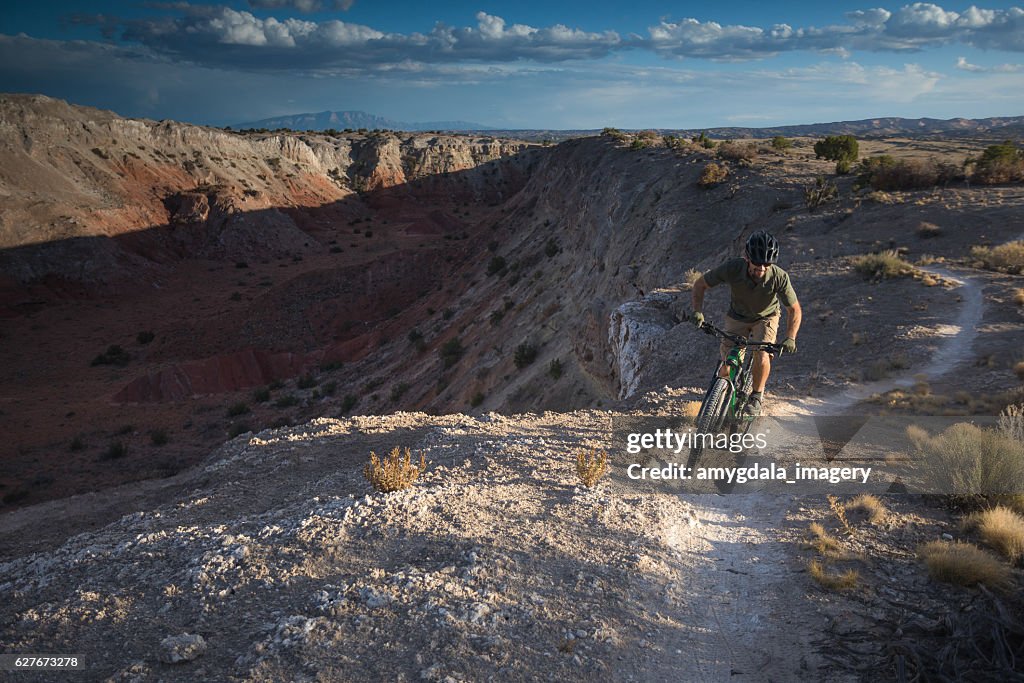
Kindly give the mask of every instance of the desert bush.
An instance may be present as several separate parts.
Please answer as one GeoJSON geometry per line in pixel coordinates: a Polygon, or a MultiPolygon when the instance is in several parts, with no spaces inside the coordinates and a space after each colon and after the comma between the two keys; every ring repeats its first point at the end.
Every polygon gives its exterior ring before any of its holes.
{"type": "Polygon", "coordinates": [[[854,269],[868,279],[876,280],[909,276],[915,272],[912,265],[903,260],[895,250],[887,250],[876,254],[865,254],[852,259],[854,269]]]}
{"type": "Polygon", "coordinates": [[[1013,365],[1013,371],[1019,379],[1024,380],[1024,361],[1019,361],[1013,365]]]}
{"type": "Polygon", "coordinates": [[[85,449],[85,444],[81,436],[77,436],[72,439],[69,446],[69,450],[76,452],[80,451],[85,449]]]}
{"type": "Polygon", "coordinates": [[[692,138],[691,141],[696,144],[706,149],[711,149],[715,147],[715,142],[708,137],[706,133],[702,131],[699,135],[692,138]]]}
{"type": "Polygon", "coordinates": [[[970,177],[972,181],[983,184],[996,184],[1024,180],[1024,152],[1012,141],[1007,141],[1001,144],[993,145],[986,148],[978,160],[969,160],[968,164],[973,163],[974,170],[970,177]]]}
{"type": "Polygon", "coordinates": [[[556,240],[552,238],[547,241],[544,252],[548,258],[552,258],[558,254],[561,250],[556,240]]]}
{"type": "Polygon", "coordinates": [[[885,519],[887,512],[885,507],[882,503],[876,496],[869,494],[860,494],[847,503],[845,507],[848,512],[855,512],[863,514],[869,523],[874,524],[879,524],[885,519]]]}
{"type": "Polygon", "coordinates": [[[493,256],[488,263],[487,274],[489,277],[497,274],[503,274],[506,270],[507,265],[505,259],[500,256],[493,256]]]}
{"type": "Polygon", "coordinates": [[[290,395],[283,396],[279,398],[274,402],[274,406],[280,408],[292,407],[298,405],[299,401],[298,398],[293,395],[289,394],[290,395]]]}
{"type": "Polygon", "coordinates": [[[814,151],[817,158],[823,158],[832,161],[839,161],[845,159],[850,161],[854,161],[858,158],[859,148],[857,141],[853,135],[840,135],[838,136],[829,136],[815,143],[814,147],[814,151]]]}
{"type": "Polygon", "coordinates": [[[605,137],[609,137],[615,140],[620,142],[625,140],[627,136],[620,130],[616,128],[610,127],[606,127],[601,131],[601,136],[605,137]]]}
{"type": "Polygon", "coordinates": [[[253,393],[253,398],[254,402],[259,403],[264,403],[270,400],[270,390],[266,387],[260,387],[255,389],[253,393]]]}
{"type": "Polygon", "coordinates": [[[1013,298],[1014,303],[1018,306],[1024,306],[1024,288],[1017,288],[1014,293],[1013,298]]]}
{"type": "Polygon", "coordinates": [[[784,151],[792,148],[794,142],[783,136],[776,136],[771,139],[771,145],[773,149],[780,151],[784,151]]]}
{"type": "Polygon", "coordinates": [[[91,366],[108,365],[125,366],[130,362],[131,356],[123,348],[118,345],[110,345],[106,351],[96,356],[91,362],[91,366]]]}
{"type": "Polygon", "coordinates": [[[141,345],[145,345],[151,343],[155,338],[155,334],[151,331],[140,331],[137,335],[136,342],[141,345]]]}
{"type": "Polygon", "coordinates": [[[553,359],[550,363],[548,367],[548,373],[554,380],[558,380],[562,376],[563,372],[562,364],[560,359],[553,359]]]}
{"type": "Polygon", "coordinates": [[[836,162],[836,166],[835,171],[836,175],[846,175],[850,173],[852,166],[852,162],[848,159],[841,159],[836,162]]]}
{"type": "Polygon", "coordinates": [[[725,141],[718,146],[717,151],[719,158],[732,161],[744,161],[751,162],[757,159],[757,150],[756,145],[749,143],[740,143],[732,141],[725,141]]]}
{"type": "Polygon", "coordinates": [[[128,453],[128,448],[122,441],[115,441],[110,443],[107,449],[100,457],[101,460],[114,460],[126,457],[128,453]]]}
{"type": "Polygon", "coordinates": [[[987,269],[1014,274],[1020,274],[1024,269],[1024,241],[1013,241],[994,247],[974,246],[971,250],[971,257],[981,262],[982,266],[987,269]]]}
{"type": "Polygon", "coordinates": [[[594,487],[597,483],[608,471],[608,453],[602,450],[599,454],[593,447],[588,451],[584,449],[577,452],[575,457],[576,463],[576,472],[581,482],[588,488],[594,487]]]}
{"type": "Polygon", "coordinates": [[[921,546],[918,551],[919,557],[924,561],[933,580],[965,586],[983,584],[991,588],[1003,589],[1009,585],[1011,578],[1010,568],[996,557],[971,544],[960,542],[933,541],[921,546]]]}
{"type": "Polygon", "coordinates": [[[247,404],[243,402],[239,402],[234,404],[229,407],[226,413],[227,417],[233,417],[245,414],[251,412],[247,404]]]}
{"type": "Polygon", "coordinates": [[[475,408],[481,405],[485,399],[485,395],[481,392],[477,390],[470,399],[470,406],[475,408]]]}
{"type": "Polygon", "coordinates": [[[859,579],[859,575],[856,571],[851,569],[841,573],[832,573],[828,572],[823,564],[817,560],[812,560],[808,565],[808,572],[815,581],[825,589],[839,591],[845,591],[854,589],[857,585],[859,579]]]}
{"type": "Polygon", "coordinates": [[[318,380],[311,374],[305,374],[298,379],[296,383],[296,387],[303,390],[312,388],[318,385],[318,380]]]}
{"type": "Polygon", "coordinates": [[[916,230],[918,237],[925,239],[937,237],[942,234],[942,229],[937,225],[933,223],[922,221],[918,226],[916,230]]]}
{"type": "Polygon", "coordinates": [[[352,394],[346,394],[342,401],[340,408],[340,412],[344,414],[350,411],[358,402],[358,397],[352,394]]]}
{"type": "Polygon", "coordinates": [[[838,188],[835,183],[827,180],[823,177],[818,177],[813,184],[804,188],[804,198],[808,209],[812,210],[823,204],[834,200],[838,198],[838,188]]]}
{"type": "Polygon", "coordinates": [[[1009,508],[1001,506],[992,508],[972,514],[966,519],[966,526],[976,528],[984,542],[1012,562],[1017,562],[1024,558],[1024,518],[1009,508]]]}
{"type": "Polygon", "coordinates": [[[252,431],[247,422],[243,421],[231,425],[228,430],[228,438],[232,439],[244,433],[252,431]]]}
{"type": "Polygon", "coordinates": [[[906,159],[897,160],[885,155],[863,161],[858,167],[858,185],[871,187],[880,191],[898,191],[923,189],[946,184],[962,176],[955,166],[934,160],[906,159]]]}
{"type": "Polygon", "coordinates": [[[699,187],[706,189],[713,187],[725,181],[728,176],[728,170],[724,165],[720,165],[711,161],[704,168],[697,183],[699,187]]]}
{"type": "Polygon", "coordinates": [[[392,387],[390,397],[391,402],[397,402],[407,392],[410,387],[409,383],[401,382],[392,387]]]}
{"type": "Polygon", "coordinates": [[[375,452],[370,452],[370,461],[364,466],[363,475],[376,491],[388,493],[409,488],[426,468],[425,454],[419,453],[419,465],[412,464],[412,457],[410,449],[406,448],[404,454],[396,446],[389,454],[382,459],[377,456],[375,452]]]}
{"type": "Polygon", "coordinates": [[[531,364],[536,359],[538,352],[535,346],[528,343],[522,343],[514,350],[514,363],[517,368],[521,369],[531,364]]]}
{"type": "Polygon", "coordinates": [[[845,554],[840,541],[826,531],[823,525],[818,522],[814,522],[809,525],[807,547],[815,550],[820,554],[826,557],[843,557],[845,554]]]}
{"type": "Polygon", "coordinates": [[[460,339],[456,337],[445,342],[439,349],[439,354],[444,368],[446,369],[454,365],[462,357],[464,350],[460,339]]]}
{"type": "Polygon", "coordinates": [[[950,496],[956,502],[975,503],[978,497],[989,497],[1001,494],[1016,494],[1024,492],[1024,443],[1009,438],[1000,429],[984,429],[969,423],[956,423],[934,437],[918,426],[909,426],[906,432],[920,459],[920,471],[927,485],[939,492],[950,496]]]}

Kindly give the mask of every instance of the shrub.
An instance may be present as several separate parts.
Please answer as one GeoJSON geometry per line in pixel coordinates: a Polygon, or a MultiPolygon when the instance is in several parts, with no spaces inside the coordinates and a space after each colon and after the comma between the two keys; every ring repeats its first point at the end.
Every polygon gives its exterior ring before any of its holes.
{"type": "Polygon", "coordinates": [[[346,413],[350,411],[358,402],[358,397],[352,394],[346,394],[342,401],[340,409],[342,413],[346,413]]]}
{"type": "Polygon", "coordinates": [[[536,358],[538,352],[536,348],[528,343],[522,343],[514,350],[514,362],[516,367],[521,369],[531,364],[536,358]]]}
{"type": "Polygon", "coordinates": [[[606,127],[601,131],[601,136],[605,137],[609,137],[617,141],[622,141],[626,139],[626,135],[620,130],[616,128],[610,127],[606,127]]]}
{"type": "Polygon", "coordinates": [[[980,584],[999,589],[1006,587],[1010,582],[1010,568],[995,557],[971,544],[961,542],[951,543],[943,541],[934,541],[919,547],[918,556],[924,561],[933,580],[965,586],[980,584]]]}
{"type": "Polygon", "coordinates": [[[166,445],[170,440],[166,431],[161,429],[154,429],[150,431],[151,441],[153,445],[158,446],[166,445]]]}
{"type": "Polygon", "coordinates": [[[138,344],[143,345],[149,344],[154,340],[155,336],[152,331],[140,331],[137,335],[136,339],[138,344]]]}
{"type": "Polygon", "coordinates": [[[408,333],[407,338],[417,351],[422,352],[426,347],[426,343],[423,334],[415,328],[408,333]]]}
{"type": "Polygon", "coordinates": [[[91,362],[91,366],[106,365],[126,366],[130,361],[131,357],[123,348],[118,345],[110,345],[106,351],[96,356],[91,362]]]}
{"type": "Polygon", "coordinates": [[[85,449],[85,444],[83,440],[80,436],[77,436],[72,439],[69,446],[69,450],[73,452],[77,452],[85,449]]]}
{"type": "Polygon", "coordinates": [[[1024,518],[1019,515],[1009,508],[999,506],[971,515],[967,520],[968,525],[976,528],[984,541],[995,550],[1012,562],[1018,562],[1024,555],[1024,518]]]}
{"type": "Polygon", "coordinates": [[[1024,150],[1019,149],[1013,141],[1007,141],[1001,144],[989,146],[984,150],[980,159],[974,161],[974,171],[970,177],[974,181],[983,184],[993,184],[1024,180],[1024,150]]]}
{"type": "Polygon", "coordinates": [[[446,369],[454,365],[462,356],[465,350],[460,339],[456,337],[445,342],[438,351],[444,368],[446,369]]]}
{"type": "Polygon", "coordinates": [[[343,362],[339,361],[333,361],[319,365],[319,371],[322,373],[332,372],[340,369],[344,366],[343,362]]]}
{"type": "Polygon", "coordinates": [[[845,505],[846,511],[858,512],[863,513],[871,524],[879,524],[885,519],[887,512],[884,505],[876,496],[868,494],[860,494],[845,505]]]}
{"type": "Polygon", "coordinates": [[[814,151],[817,158],[823,158],[832,161],[839,161],[845,159],[850,161],[854,161],[858,158],[859,150],[857,141],[853,135],[840,135],[838,136],[829,136],[815,143],[814,147],[814,151]]]}
{"type": "Polygon", "coordinates": [[[470,406],[475,408],[482,404],[485,399],[485,396],[482,392],[478,391],[473,394],[470,400],[470,406]]]}
{"type": "Polygon", "coordinates": [[[399,448],[395,447],[388,456],[382,459],[377,456],[375,452],[370,452],[370,461],[364,466],[363,475],[376,491],[387,493],[405,489],[410,487],[426,468],[425,455],[421,451],[419,465],[413,465],[410,448],[405,448],[404,457],[399,448]]]}
{"type": "Polygon", "coordinates": [[[558,380],[562,376],[563,370],[561,361],[558,359],[553,359],[550,363],[548,369],[548,373],[554,380],[558,380]]]}
{"type": "Polygon", "coordinates": [[[298,405],[299,401],[294,395],[289,394],[285,396],[280,397],[274,402],[274,406],[280,408],[292,407],[298,405]]]}
{"type": "Polygon", "coordinates": [[[812,185],[805,187],[804,192],[805,203],[810,211],[823,204],[834,200],[838,198],[838,188],[835,183],[828,181],[823,177],[818,177],[812,185]]]}
{"type": "Polygon", "coordinates": [[[317,386],[319,382],[313,375],[308,373],[297,379],[296,387],[303,390],[312,388],[317,386]]]}
{"type": "Polygon", "coordinates": [[[699,135],[692,138],[692,142],[697,144],[706,149],[711,149],[715,147],[715,142],[709,138],[705,132],[701,132],[699,135]]]}
{"type": "Polygon", "coordinates": [[[728,176],[728,170],[724,165],[720,165],[711,161],[704,168],[697,183],[700,188],[708,189],[725,181],[728,176]]]}
{"type": "Polygon", "coordinates": [[[393,402],[397,402],[407,392],[410,387],[410,385],[404,382],[400,382],[392,387],[390,395],[390,400],[393,402]]]}
{"type": "Polygon", "coordinates": [[[962,176],[955,166],[933,160],[907,159],[896,160],[887,155],[883,155],[864,160],[858,167],[858,187],[869,186],[878,191],[897,191],[922,189],[946,184],[962,176]]]}
{"type": "Polygon", "coordinates": [[[227,411],[227,417],[233,417],[245,414],[251,412],[247,404],[243,402],[239,402],[230,406],[227,411]]]}
{"type": "Polygon", "coordinates": [[[269,401],[270,397],[270,390],[266,387],[261,387],[254,390],[253,395],[253,401],[259,403],[263,403],[269,401]]]}
{"type": "Polygon", "coordinates": [[[228,437],[232,439],[251,430],[250,426],[245,421],[231,425],[228,431],[228,437]]]}
{"type": "Polygon", "coordinates": [[[507,265],[505,259],[500,256],[495,256],[490,259],[487,270],[487,275],[492,276],[496,274],[503,274],[506,270],[507,265]]]}
{"type": "Polygon", "coordinates": [[[914,268],[900,257],[896,250],[887,250],[880,253],[862,255],[853,258],[853,268],[867,279],[877,280],[909,276],[914,273],[914,268]]]}
{"type": "Polygon", "coordinates": [[[784,136],[776,136],[772,138],[771,143],[772,148],[780,151],[784,151],[789,149],[793,146],[793,142],[784,136]]]}
{"type": "Polygon", "coordinates": [[[814,549],[820,554],[827,557],[841,557],[845,556],[841,542],[833,536],[827,532],[823,525],[818,522],[812,522],[809,527],[809,538],[808,547],[814,549]]]}
{"type": "Polygon", "coordinates": [[[994,247],[988,247],[976,246],[971,249],[971,255],[974,259],[979,260],[984,268],[992,270],[1014,274],[1018,274],[1024,271],[1024,241],[1014,241],[994,247]]]}
{"type": "Polygon", "coordinates": [[[272,391],[274,390],[278,390],[284,387],[284,385],[282,381],[278,379],[274,379],[268,384],[268,388],[272,391]]]}
{"type": "Polygon", "coordinates": [[[1024,288],[1017,288],[1014,293],[1013,298],[1014,303],[1018,306],[1024,306],[1024,288]]]}
{"type": "Polygon", "coordinates": [[[548,258],[552,258],[558,254],[561,251],[558,244],[556,240],[552,238],[548,240],[545,246],[545,254],[548,258]]]}
{"type": "Polygon", "coordinates": [[[919,238],[926,239],[937,237],[941,235],[942,231],[940,227],[933,223],[922,221],[915,230],[919,238]]]}
{"type": "Polygon", "coordinates": [[[730,141],[726,141],[718,145],[717,154],[720,158],[733,161],[744,161],[751,162],[757,159],[757,149],[755,145],[751,143],[741,143],[730,141]]]}
{"type": "Polygon", "coordinates": [[[589,451],[583,450],[578,451],[575,456],[576,464],[576,471],[579,478],[583,485],[589,488],[594,487],[597,483],[608,471],[608,455],[606,451],[597,452],[593,447],[589,451]]]}
{"type": "Polygon", "coordinates": [[[908,427],[906,433],[921,459],[920,469],[926,483],[936,491],[949,495],[954,501],[971,502],[979,496],[986,497],[1002,494],[1014,494],[1024,492],[1024,443],[1009,438],[1002,431],[983,429],[969,423],[957,423],[935,436],[930,436],[925,430],[915,426],[908,427]]]}
{"type": "Polygon", "coordinates": [[[854,570],[848,570],[842,573],[831,573],[827,571],[822,563],[817,560],[812,560],[808,566],[808,571],[811,577],[820,585],[828,590],[843,591],[851,590],[856,587],[859,579],[858,573],[854,570]]]}
{"type": "Polygon", "coordinates": [[[842,159],[838,161],[837,160],[835,172],[838,175],[846,175],[850,173],[852,165],[851,161],[848,159],[842,159]]]}
{"type": "Polygon", "coordinates": [[[495,310],[490,313],[489,317],[489,321],[492,326],[497,326],[504,317],[503,311],[499,310],[495,310]]]}
{"type": "Polygon", "coordinates": [[[110,443],[106,451],[100,457],[101,460],[114,460],[126,457],[128,453],[128,448],[122,441],[115,441],[110,443]]]}

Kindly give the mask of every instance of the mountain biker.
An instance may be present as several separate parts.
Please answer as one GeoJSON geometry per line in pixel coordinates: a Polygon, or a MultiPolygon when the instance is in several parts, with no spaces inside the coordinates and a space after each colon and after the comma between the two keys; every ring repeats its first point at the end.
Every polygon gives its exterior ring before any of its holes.
{"type": "MultiPolygon", "coordinates": [[[[724,328],[727,333],[748,337],[753,341],[775,342],[780,320],[780,304],[786,308],[787,318],[786,338],[782,345],[782,352],[796,353],[796,339],[802,318],[801,308],[787,272],[776,265],[780,248],[774,236],[765,231],[757,231],[750,235],[746,243],[743,257],[728,260],[704,274],[694,282],[692,292],[693,322],[699,328],[705,320],[702,311],[705,292],[710,288],[725,283],[731,287],[731,301],[724,328]]],[[[766,351],[757,350],[754,357],[752,391],[743,413],[750,416],[759,416],[765,386],[771,370],[770,357],[766,351]]],[[[734,344],[724,339],[719,350],[723,361],[734,344]]],[[[720,373],[722,377],[728,377],[728,367],[723,364],[720,373]]]]}

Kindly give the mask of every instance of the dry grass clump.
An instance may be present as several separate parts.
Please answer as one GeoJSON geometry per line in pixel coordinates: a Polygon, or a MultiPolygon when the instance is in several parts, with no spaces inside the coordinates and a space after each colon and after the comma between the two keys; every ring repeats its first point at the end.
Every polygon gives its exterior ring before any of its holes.
{"type": "Polygon", "coordinates": [[[876,496],[869,494],[860,494],[847,503],[845,507],[848,512],[859,512],[864,514],[868,522],[872,524],[879,524],[884,521],[887,514],[887,510],[883,504],[876,496]]]}
{"type": "Polygon", "coordinates": [[[978,261],[987,269],[1014,274],[1020,274],[1024,269],[1024,241],[1019,240],[993,247],[976,246],[971,248],[971,256],[978,261]]]}
{"type": "MultiPolygon", "coordinates": [[[[696,269],[690,268],[684,274],[683,279],[684,283],[692,288],[696,281],[703,275],[702,271],[696,269]]],[[[1024,294],[1024,289],[1020,291],[1024,294]]]]}
{"type": "Polygon", "coordinates": [[[584,449],[576,453],[576,469],[578,477],[585,486],[590,487],[594,487],[597,483],[608,471],[608,456],[606,451],[597,452],[595,448],[591,448],[589,452],[584,449]]]}
{"type": "Polygon", "coordinates": [[[961,542],[932,541],[920,547],[918,551],[919,557],[924,561],[933,580],[964,586],[980,584],[997,589],[1004,589],[1010,585],[1011,571],[1009,567],[994,556],[972,544],[961,542]]]}
{"type": "Polygon", "coordinates": [[[858,168],[860,183],[870,185],[875,191],[894,191],[923,189],[946,184],[964,177],[962,171],[955,165],[931,159],[896,159],[883,155],[884,156],[865,159],[858,168]]]}
{"type": "Polygon", "coordinates": [[[918,226],[916,230],[918,237],[927,239],[937,237],[942,234],[942,230],[938,225],[923,220],[918,226]]]}
{"type": "Polygon", "coordinates": [[[691,423],[696,420],[700,410],[702,402],[700,401],[695,400],[684,402],[681,407],[683,417],[691,423]]]}
{"type": "Polygon", "coordinates": [[[1018,306],[1024,306],[1024,288],[1019,288],[1015,290],[1013,298],[1014,303],[1018,306]]]}
{"type": "Polygon", "coordinates": [[[1024,443],[1008,437],[1002,429],[983,429],[969,423],[957,423],[935,436],[929,435],[927,431],[914,425],[908,427],[905,432],[921,458],[920,470],[927,484],[936,492],[957,497],[988,496],[1003,494],[1018,494],[1024,492],[1024,443]]]}
{"type": "Polygon", "coordinates": [[[817,207],[825,203],[838,199],[838,188],[835,183],[827,180],[823,177],[818,177],[813,184],[809,185],[804,188],[804,197],[808,210],[812,210],[817,207]]]}
{"type": "Polygon", "coordinates": [[[809,527],[810,539],[807,546],[814,549],[823,556],[837,558],[845,555],[840,541],[826,531],[823,525],[817,522],[812,522],[809,527]]]}
{"type": "Polygon", "coordinates": [[[757,159],[758,154],[756,145],[752,143],[742,143],[730,141],[725,141],[720,144],[717,149],[717,155],[722,159],[734,161],[744,161],[751,162],[757,159]]]}
{"type": "Polygon", "coordinates": [[[725,181],[728,176],[728,170],[724,165],[720,165],[711,161],[705,166],[697,183],[700,188],[708,189],[725,181]]]}
{"type": "Polygon", "coordinates": [[[853,268],[867,279],[877,280],[910,276],[914,274],[915,270],[912,265],[902,259],[896,250],[887,250],[879,253],[862,255],[853,258],[853,268]]]}
{"type": "Polygon", "coordinates": [[[1013,366],[1013,370],[1019,379],[1024,380],[1024,361],[1019,361],[1013,366]]]}
{"type": "Polygon", "coordinates": [[[420,452],[420,461],[418,465],[412,464],[412,458],[410,449],[406,448],[403,455],[397,446],[389,454],[381,460],[374,451],[370,453],[370,461],[364,467],[363,474],[375,490],[382,492],[391,492],[409,488],[426,468],[424,453],[420,452]]]}
{"type": "Polygon", "coordinates": [[[967,526],[976,528],[984,541],[1003,556],[1013,562],[1017,562],[1024,558],[1024,517],[1006,507],[999,506],[972,514],[966,520],[967,526]]]}
{"type": "Polygon", "coordinates": [[[822,563],[817,560],[812,560],[808,566],[808,571],[812,578],[823,587],[830,590],[841,591],[851,590],[856,587],[859,579],[859,573],[852,569],[841,573],[832,573],[828,572],[822,563]]]}

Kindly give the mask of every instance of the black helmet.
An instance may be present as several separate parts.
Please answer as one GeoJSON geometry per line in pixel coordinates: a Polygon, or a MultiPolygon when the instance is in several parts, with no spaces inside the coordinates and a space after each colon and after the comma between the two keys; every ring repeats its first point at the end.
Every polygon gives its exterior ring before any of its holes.
{"type": "Polygon", "coordinates": [[[773,235],[765,231],[757,231],[750,235],[746,243],[745,251],[748,259],[752,262],[758,264],[774,264],[778,261],[779,247],[778,242],[773,235]]]}

